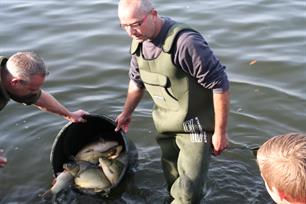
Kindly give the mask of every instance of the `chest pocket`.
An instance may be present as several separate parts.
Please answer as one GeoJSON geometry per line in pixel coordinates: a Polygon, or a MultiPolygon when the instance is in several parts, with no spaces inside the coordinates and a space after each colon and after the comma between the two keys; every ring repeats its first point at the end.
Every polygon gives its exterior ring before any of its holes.
{"type": "Polygon", "coordinates": [[[144,70],[140,70],[140,74],[141,78],[144,83],[147,90],[151,96],[156,106],[160,108],[169,110],[174,111],[180,110],[179,109],[179,104],[178,100],[173,93],[172,89],[171,88],[171,83],[167,76],[162,75],[157,73],[148,72],[144,70]]]}

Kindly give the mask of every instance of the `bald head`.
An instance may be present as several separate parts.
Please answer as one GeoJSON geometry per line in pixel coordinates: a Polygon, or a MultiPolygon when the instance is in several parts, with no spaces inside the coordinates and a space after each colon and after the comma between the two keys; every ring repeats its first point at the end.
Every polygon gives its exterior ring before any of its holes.
{"type": "Polygon", "coordinates": [[[118,7],[118,13],[119,19],[125,13],[132,13],[136,16],[140,16],[145,14],[149,12],[154,8],[150,0],[120,0],[118,7]]]}

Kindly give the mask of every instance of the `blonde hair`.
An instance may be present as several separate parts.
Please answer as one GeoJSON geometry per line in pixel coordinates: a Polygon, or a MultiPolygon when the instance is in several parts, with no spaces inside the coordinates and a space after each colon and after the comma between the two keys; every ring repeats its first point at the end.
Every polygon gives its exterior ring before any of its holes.
{"type": "Polygon", "coordinates": [[[302,202],[306,202],[306,133],[287,133],[289,134],[275,136],[264,143],[259,149],[257,153],[257,160],[262,176],[266,182],[269,188],[275,187],[279,192],[283,192],[287,197],[288,201],[302,202]]]}
{"type": "Polygon", "coordinates": [[[40,56],[33,52],[17,52],[17,53],[11,56],[8,60],[6,66],[7,71],[13,76],[18,77],[20,77],[23,81],[28,82],[30,82],[32,76],[39,74],[43,76],[49,75],[48,74],[47,67],[46,67],[44,62],[42,58],[40,56]]]}

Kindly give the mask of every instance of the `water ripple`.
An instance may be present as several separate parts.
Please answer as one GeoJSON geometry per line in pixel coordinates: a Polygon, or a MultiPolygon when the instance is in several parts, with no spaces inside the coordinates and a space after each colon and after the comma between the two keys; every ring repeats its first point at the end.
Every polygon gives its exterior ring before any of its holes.
{"type": "MultiPolygon", "coordinates": [[[[189,24],[203,34],[216,54],[226,66],[231,84],[231,109],[228,128],[231,143],[243,145],[259,145],[274,135],[294,131],[305,131],[306,83],[306,35],[305,0],[288,1],[284,0],[273,1],[269,0],[203,1],[198,0],[188,1],[179,0],[175,2],[156,0],[155,3],[161,15],[171,16],[175,19],[189,24]]],[[[0,29],[1,55],[8,55],[21,50],[34,50],[44,58],[50,73],[43,88],[51,93],[70,110],[84,109],[92,113],[102,113],[114,118],[122,111],[127,90],[128,78],[130,40],[124,31],[120,29],[117,14],[117,0],[71,1],[35,0],[0,1],[0,29]]],[[[1,128],[0,148],[4,148],[9,161],[8,165],[0,171],[1,182],[0,193],[0,203],[40,203],[35,199],[37,194],[49,187],[52,174],[49,159],[50,150],[53,140],[61,128],[67,121],[54,115],[41,112],[33,107],[27,107],[11,102],[1,112],[1,128]]],[[[128,136],[136,145],[139,150],[140,162],[135,171],[127,180],[127,187],[121,197],[110,201],[114,203],[161,203],[168,197],[159,161],[160,153],[155,137],[156,133],[151,114],[153,104],[151,98],[146,94],[134,113],[129,129],[128,136]]],[[[213,158],[209,172],[207,191],[203,203],[272,203],[266,192],[253,157],[248,152],[226,151],[221,157],[213,158]]],[[[97,200],[86,198],[93,202],[97,200]]]]}

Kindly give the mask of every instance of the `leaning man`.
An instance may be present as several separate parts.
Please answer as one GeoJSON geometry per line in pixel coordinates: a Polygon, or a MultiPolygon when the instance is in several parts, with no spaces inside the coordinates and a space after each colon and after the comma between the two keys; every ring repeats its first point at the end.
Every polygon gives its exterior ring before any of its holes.
{"type": "MultiPolygon", "coordinates": [[[[33,105],[37,107],[42,110],[57,114],[72,122],[84,122],[83,115],[88,114],[85,110],[80,110],[73,112],[71,112],[56,100],[55,98],[45,91],[41,89],[42,86],[48,73],[47,68],[44,63],[42,58],[34,52],[19,52],[8,58],[0,55],[0,111],[4,108],[11,99],[19,103],[22,103],[26,105],[33,105]]],[[[0,155],[0,167],[2,167],[7,163],[6,158],[2,155],[0,155]]]]}

